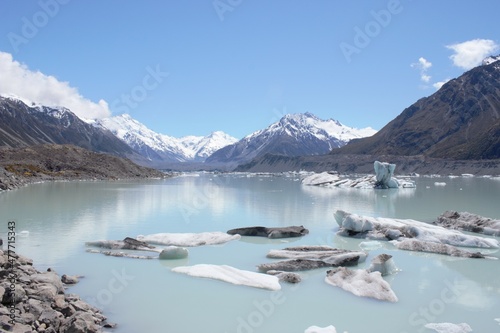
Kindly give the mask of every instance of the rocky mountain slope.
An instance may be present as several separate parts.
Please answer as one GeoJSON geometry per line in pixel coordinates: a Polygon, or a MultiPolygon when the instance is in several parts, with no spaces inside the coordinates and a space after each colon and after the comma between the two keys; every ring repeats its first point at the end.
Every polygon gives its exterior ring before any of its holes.
{"type": "Polygon", "coordinates": [[[148,164],[159,166],[182,162],[202,162],[210,155],[217,150],[238,140],[220,131],[214,132],[207,136],[189,136],[178,138],[157,133],[148,128],[143,124],[134,119],[130,115],[124,114],[123,115],[97,120],[96,125],[109,130],[120,139],[143,156],[151,163],[148,164]]]}
{"type": "Polygon", "coordinates": [[[424,155],[436,158],[461,159],[496,159],[500,157],[500,57],[490,57],[484,61],[482,65],[472,69],[459,77],[448,82],[438,91],[431,96],[421,99],[409,107],[372,137],[353,141],[341,149],[332,151],[332,154],[370,154],[379,155],[383,154],[398,155],[424,155]]]}
{"type": "Polygon", "coordinates": [[[123,142],[115,137],[111,132],[96,127],[82,120],[66,108],[53,108],[39,105],[29,106],[20,100],[15,98],[0,96],[0,147],[18,148],[41,144],[72,144],[92,151],[108,153],[119,156],[132,158],[138,160],[143,158],[123,142]]]}
{"type": "Polygon", "coordinates": [[[376,131],[370,128],[361,129],[357,129],[346,126],[337,121],[332,119],[326,120],[322,120],[310,113],[303,114],[290,114],[283,117],[277,122],[272,124],[265,129],[252,133],[236,143],[227,146],[217,151],[205,160],[206,163],[224,163],[234,165],[241,164],[268,153],[277,154],[288,156],[315,155],[324,154],[328,153],[331,149],[341,147],[351,140],[357,138],[373,135],[376,131]]]}

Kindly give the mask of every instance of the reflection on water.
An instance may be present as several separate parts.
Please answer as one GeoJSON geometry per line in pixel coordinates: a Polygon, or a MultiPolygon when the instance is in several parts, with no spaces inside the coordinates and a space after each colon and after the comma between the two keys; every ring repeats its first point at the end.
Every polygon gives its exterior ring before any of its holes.
{"type": "MultiPolygon", "coordinates": [[[[379,190],[303,187],[296,175],[281,176],[236,174],[228,175],[201,174],[164,180],[141,181],[51,183],[34,185],[11,192],[0,193],[0,221],[16,220],[17,231],[27,230],[30,234],[17,239],[17,252],[33,258],[40,268],[54,266],[59,273],[86,275],[72,290],[105,311],[111,320],[120,324],[116,332],[302,332],[309,326],[336,326],[338,332],[420,332],[426,322],[468,322],[477,332],[493,332],[499,328],[494,319],[500,317],[500,285],[498,260],[466,259],[396,250],[391,243],[368,244],[362,240],[345,238],[334,234],[338,227],[333,217],[334,210],[340,209],[363,215],[414,219],[430,222],[446,210],[466,211],[500,219],[500,208],[497,204],[500,181],[484,178],[416,178],[416,189],[379,190]],[[349,249],[357,249],[368,246],[369,258],[357,268],[367,268],[372,257],[382,253],[391,254],[399,272],[387,278],[400,301],[394,305],[360,298],[324,283],[325,269],[303,273],[303,282],[297,285],[283,284],[281,294],[229,285],[219,281],[194,278],[170,272],[172,267],[205,263],[230,265],[242,269],[255,271],[258,264],[273,261],[265,257],[269,250],[297,245],[326,245],[349,249]],[[220,231],[255,225],[271,227],[303,224],[311,232],[303,237],[284,240],[244,237],[240,240],[217,246],[190,248],[188,258],[176,261],[142,260],[109,257],[85,252],[85,241],[104,239],[122,239],[127,236],[163,232],[187,232],[220,231]],[[118,274],[125,274],[128,278],[120,290],[110,291],[109,284],[118,274]],[[435,181],[446,182],[446,186],[434,186],[435,181]],[[360,312],[363,318],[369,316],[370,320],[360,320],[360,312]]],[[[492,250],[488,254],[499,259],[499,250],[492,250]]],[[[0,233],[0,237],[5,238],[5,228],[0,233]]]]}

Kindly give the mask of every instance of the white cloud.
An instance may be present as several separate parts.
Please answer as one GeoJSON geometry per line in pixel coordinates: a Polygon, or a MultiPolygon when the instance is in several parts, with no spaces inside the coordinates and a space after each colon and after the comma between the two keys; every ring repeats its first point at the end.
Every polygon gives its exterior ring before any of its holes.
{"type": "Polygon", "coordinates": [[[454,65],[463,69],[468,70],[476,66],[480,65],[483,59],[495,52],[499,50],[499,45],[492,40],[484,39],[474,39],[466,42],[449,45],[446,46],[447,48],[453,50],[455,53],[449,57],[453,62],[454,65]]]}
{"type": "Polygon", "coordinates": [[[427,74],[428,69],[433,66],[431,62],[430,62],[426,59],[422,57],[420,57],[417,63],[413,63],[410,65],[412,68],[416,68],[419,69],[420,73],[420,79],[424,82],[428,83],[431,79],[431,76],[427,74]]]}
{"type": "Polygon", "coordinates": [[[0,94],[14,95],[18,96],[22,99],[48,106],[62,106],[67,108],[74,112],[78,117],[86,119],[93,119],[107,117],[111,115],[107,102],[101,99],[97,104],[83,97],[76,88],[70,86],[68,82],[61,82],[54,77],[46,75],[38,71],[32,71],[25,65],[13,60],[12,54],[0,52],[0,94]]]}
{"type": "Polygon", "coordinates": [[[434,83],[433,86],[436,90],[439,90],[443,85],[449,81],[451,80],[447,78],[446,80],[445,78],[445,80],[434,83]]]}

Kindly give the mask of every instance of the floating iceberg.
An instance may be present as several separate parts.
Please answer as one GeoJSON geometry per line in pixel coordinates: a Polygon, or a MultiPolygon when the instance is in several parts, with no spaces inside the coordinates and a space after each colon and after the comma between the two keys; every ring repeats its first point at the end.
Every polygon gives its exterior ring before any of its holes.
{"type": "Polygon", "coordinates": [[[457,324],[449,323],[429,323],[424,326],[427,328],[434,330],[439,333],[467,333],[472,332],[472,329],[468,324],[464,323],[457,324]]]}
{"type": "Polygon", "coordinates": [[[327,246],[298,246],[296,247],[290,247],[279,250],[271,250],[267,255],[268,258],[281,259],[302,259],[321,260],[327,263],[338,266],[339,264],[347,261],[351,262],[355,261],[356,263],[364,262],[367,256],[367,253],[363,251],[356,251],[340,249],[327,246]]]}
{"type": "Polygon", "coordinates": [[[353,295],[373,298],[391,302],[397,302],[398,298],[397,297],[391,288],[388,282],[383,279],[381,273],[377,271],[373,272],[369,272],[366,270],[351,270],[344,267],[340,267],[328,271],[325,280],[328,284],[339,287],[354,294],[353,295]]]}
{"type": "Polygon", "coordinates": [[[306,333],[337,333],[336,328],[333,326],[331,325],[323,328],[316,326],[312,326],[308,328],[303,332],[306,333]]]}
{"type": "Polygon", "coordinates": [[[281,281],[284,281],[290,283],[297,283],[301,282],[302,279],[300,275],[296,273],[290,272],[280,271],[274,270],[270,270],[265,273],[275,276],[281,281]]]}
{"type": "Polygon", "coordinates": [[[270,228],[259,226],[255,226],[253,227],[247,227],[232,229],[227,231],[228,234],[235,235],[237,234],[243,236],[254,236],[267,237],[273,239],[281,238],[300,237],[306,235],[310,231],[302,226],[298,226],[278,227],[270,228]]]}
{"type": "Polygon", "coordinates": [[[496,220],[467,212],[447,211],[440,215],[434,223],[445,228],[485,234],[485,235],[500,236],[500,220],[496,220]]]}
{"type": "Polygon", "coordinates": [[[305,185],[330,187],[351,188],[357,188],[368,189],[379,188],[383,189],[394,188],[415,188],[415,182],[407,180],[400,180],[393,177],[394,172],[396,165],[385,162],[374,161],[374,165],[375,175],[362,177],[361,178],[353,179],[342,178],[337,174],[327,172],[323,172],[319,174],[313,174],[306,177],[302,180],[302,184],[305,185]]]}
{"type": "Polygon", "coordinates": [[[370,273],[375,271],[380,272],[382,276],[384,276],[392,274],[397,272],[398,270],[393,260],[392,261],[392,256],[387,254],[380,254],[372,259],[370,267],[366,270],[370,273]]]}
{"type": "Polygon", "coordinates": [[[429,242],[422,241],[411,239],[406,239],[400,242],[394,241],[396,248],[403,250],[407,250],[412,251],[433,253],[449,255],[450,256],[472,258],[485,258],[485,256],[479,252],[470,252],[459,249],[457,247],[445,244],[429,242]]]}
{"type": "Polygon", "coordinates": [[[427,223],[409,219],[376,218],[352,214],[338,209],[334,214],[336,221],[340,227],[339,235],[364,238],[382,240],[401,240],[411,238],[422,241],[446,244],[456,246],[487,248],[499,248],[499,241],[495,239],[468,235],[456,230],[449,230],[445,228],[427,223]]]}
{"type": "Polygon", "coordinates": [[[159,259],[168,260],[183,259],[188,257],[189,253],[189,252],[186,248],[174,246],[168,246],[160,252],[159,257],[159,259]]]}
{"type": "Polygon", "coordinates": [[[223,265],[199,264],[200,265],[176,267],[172,269],[173,272],[186,274],[191,276],[207,278],[219,280],[237,285],[242,285],[257,288],[267,289],[275,291],[281,289],[278,277],[270,275],[248,271],[237,269],[231,266],[223,265]]]}
{"type": "Polygon", "coordinates": [[[119,249],[132,250],[144,251],[155,252],[159,252],[162,250],[150,245],[145,242],[139,241],[136,239],[127,237],[123,240],[105,240],[86,242],[86,246],[91,246],[115,250],[119,249]]]}
{"type": "Polygon", "coordinates": [[[202,233],[161,233],[146,235],[141,235],[137,236],[137,239],[144,242],[153,244],[178,246],[187,247],[192,247],[206,245],[212,245],[223,244],[230,241],[240,239],[241,235],[231,235],[221,232],[204,232],[202,233]]]}
{"type": "Polygon", "coordinates": [[[319,174],[315,173],[306,177],[302,180],[302,185],[321,186],[330,185],[338,182],[340,179],[339,175],[337,173],[323,172],[319,174]]]}

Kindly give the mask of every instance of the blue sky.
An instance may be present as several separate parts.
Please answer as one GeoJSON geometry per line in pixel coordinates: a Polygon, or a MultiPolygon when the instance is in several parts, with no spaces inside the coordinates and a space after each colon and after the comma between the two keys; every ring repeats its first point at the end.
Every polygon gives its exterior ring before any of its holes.
{"type": "Polygon", "coordinates": [[[498,19],[500,4],[499,0],[469,1],[392,0],[370,1],[336,0],[301,1],[283,0],[186,0],[182,1],[54,0],[24,1],[0,0],[0,93],[10,93],[46,104],[61,103],[89,117],[126,112],[155,131],[173,136],[202,135],[219,130],[240,138],[277,120],[285,113],[311,112],[324,119],[334,118],[349,126],[379,129],[420,98],[435,93],[437,83],[456,77],[477,64],[477,57],[500,53],[500,27],[498,19]]]}

